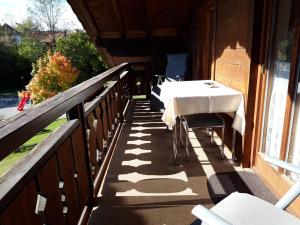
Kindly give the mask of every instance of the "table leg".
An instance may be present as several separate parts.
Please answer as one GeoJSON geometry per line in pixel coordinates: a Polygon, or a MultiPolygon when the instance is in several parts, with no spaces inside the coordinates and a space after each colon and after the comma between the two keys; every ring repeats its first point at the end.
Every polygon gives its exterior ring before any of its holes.
{"type": "Polygon", "coordinates": [[[177,123],[176,121],[173,127],[173,148],[174,160],[174,164],[178,163],[177,162],[176,159],[177,161],[177,152],[178,154],[177,149],[177,123]]]}
{"type": "Polygon", "coordinates": [[[232,160],[235,161],[237,160],[236,147],[236,131],[237,130],[233,129],[232,140],[232,160]]]}

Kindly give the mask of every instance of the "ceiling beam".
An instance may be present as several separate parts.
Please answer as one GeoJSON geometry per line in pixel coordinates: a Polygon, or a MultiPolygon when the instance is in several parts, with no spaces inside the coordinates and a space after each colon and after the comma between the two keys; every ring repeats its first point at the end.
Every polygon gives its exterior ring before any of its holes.
{"type": "Polygon", "coordinates": [[[179,33],[182,34],[186,32],[189,28],[188,25],[192,23],[193,19],[197,14],[197,12],[201,7],[205,7],[208,9],[206,9],[208,12],[209,8],[213,7],[215,3],[214,2],[216,1],[211,0],[207,1],[203,0],[195,0],[191,2],[193,3],[192,4],[189,11],[188,16],[181,21],[179,25],[179,33]]]}
{"type": "Polygon", "coordinates": [[[114,15],[117,21],[121,34],[122,37],[125,37],[126,33],[126,31],[122,15],[120,7],[118,0],[111,0],[112,7],[113,9],[114,15]]]}
{"type": "Polygon", "coordinates": [[[149,38],[150,34],[150,30],[149,17],[147,9],[147,5],[146,1],[148,0],[143,0],[143,12],[144,18],[143,23],[144,21],[144,29],[147,37],[148,36],[149,38]]]}
{"type": "Polygon", "coordinates": [[[82,24],[84,26],[88,26],[87,30],[91,30],[91,31],[93,34],[93,36],[100,36],[101,31],[100,30],[94,18],[91,13],[89,8],[87,4],[84,0],[67,0],[73,11],[76,12],[78,18],[82,24]],[[78,16],[79,15],[81,16],[78,16]]]}

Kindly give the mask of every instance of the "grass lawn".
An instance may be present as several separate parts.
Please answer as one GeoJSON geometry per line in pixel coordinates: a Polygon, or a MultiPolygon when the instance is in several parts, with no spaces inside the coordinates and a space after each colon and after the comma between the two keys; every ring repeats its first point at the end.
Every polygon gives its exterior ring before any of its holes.
{"type": "Polygon", "coordinates": [[[36,135],[19,147],[18,151],[13,152],[0,162],[0,176],[1,176],[5,173],[12,167],[40,142],[48,136],[57,128],[61,125],[67,121],[64,117],[63,119],[59,119],[55,121],[41,131],[36,135]]]}
{"type": "Polygon", "coordinates": [[[142,100],[146,99],[146,95],[135,95],[131,97],[134,99],[137,100],[142,100]]]}

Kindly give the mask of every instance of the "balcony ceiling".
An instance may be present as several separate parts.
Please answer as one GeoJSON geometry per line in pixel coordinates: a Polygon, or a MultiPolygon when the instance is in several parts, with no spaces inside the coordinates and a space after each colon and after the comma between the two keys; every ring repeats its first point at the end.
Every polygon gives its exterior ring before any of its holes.
{"type": "Polygon", "coordinates": [[[196,3],[200,2],[202,0],[68,0],[68,2],[90,36],[102,39],[121,38],[168,37],[172,37],[180,35],[184,32],[186,25],[191,18],[193,9],[196,3]]]}

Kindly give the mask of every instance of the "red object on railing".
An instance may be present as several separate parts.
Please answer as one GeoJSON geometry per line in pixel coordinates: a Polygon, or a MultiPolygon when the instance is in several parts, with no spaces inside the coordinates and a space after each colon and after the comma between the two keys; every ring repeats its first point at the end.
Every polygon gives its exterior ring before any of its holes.
{"type": "Polygon", "coordinates": [[[24,92],[22,93],[23,97],[22,96],[21,100],[18,105],[18,108],[16,108],[20,111],[24,111],[23,110],[26,104],[30,98],[30,93],[28,92],[24,92]]]}

